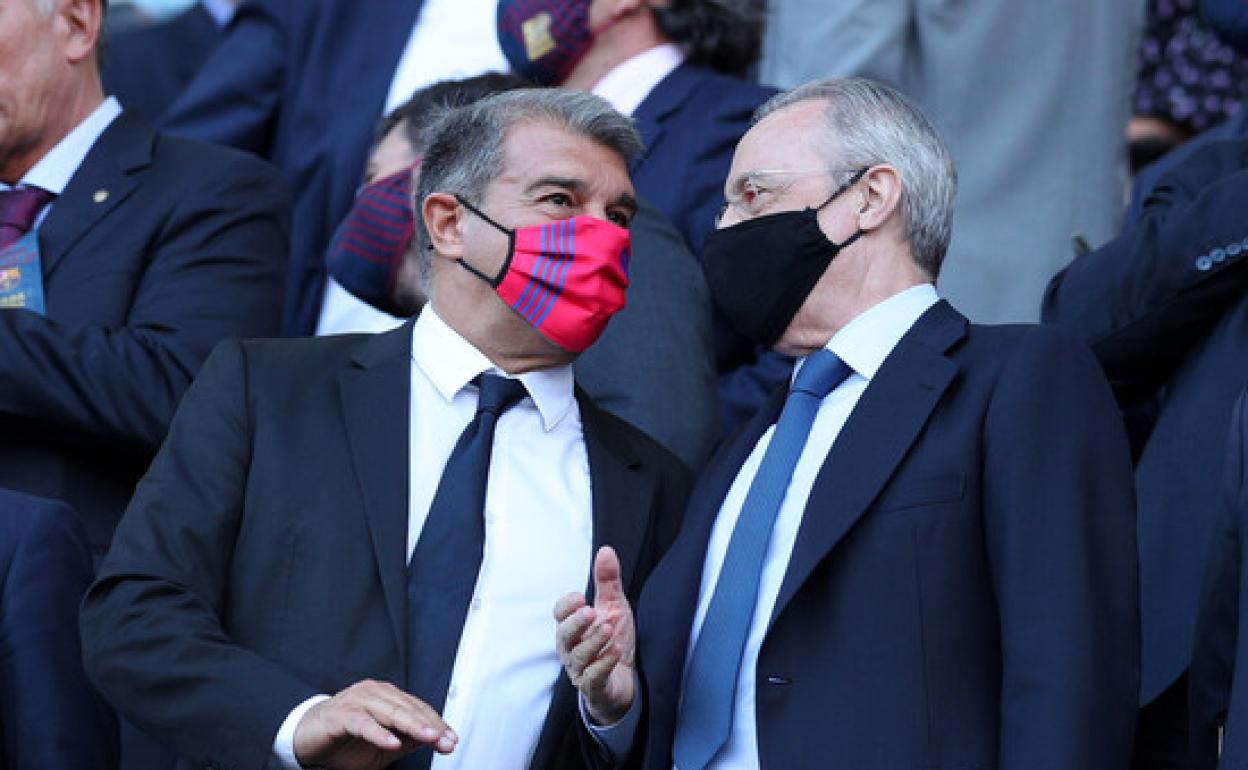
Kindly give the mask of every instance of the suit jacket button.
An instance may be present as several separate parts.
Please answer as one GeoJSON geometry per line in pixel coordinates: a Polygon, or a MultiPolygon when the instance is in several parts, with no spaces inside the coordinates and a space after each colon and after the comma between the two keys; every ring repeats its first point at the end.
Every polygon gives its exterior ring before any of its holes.
{"type": "Polygon", "coordinates": [[[1213,260],[1207,255],[1203,255],[1196,259],[1195,265],[1198,270],[1203,272],[1208,271],[1213,267],[1213,260]]]}
{"type": "Polygon", "coordinates": [[[1223,248],[1215,248],[1209,253],[1214,262],[1219,263],[1223,262],[1225,260],[1227,253],[1223,248]]]}

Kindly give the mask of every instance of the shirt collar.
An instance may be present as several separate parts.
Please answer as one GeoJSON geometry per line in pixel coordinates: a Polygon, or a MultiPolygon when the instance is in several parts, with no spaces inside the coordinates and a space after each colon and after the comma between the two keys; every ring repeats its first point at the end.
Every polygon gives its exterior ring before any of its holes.
{"type": "MultiPolygon", "coordinates": [[[[825,347],[833,352],[855,372],[868,380],[872,379],[890,353],[914,324],[939,298],[933,285],[925,283],[904,290],[878,303],[854,318],[831,338],[825,347]]],[[[794,369],[794,377],[804,362],[804,358],[794,369]]]]}
{"type": "Polygon", "coordinates": [[[229,22],[232,18],[236,10],[235,5],[227,0],[199,0],[204,9],[214,21],[219,29],[223,29],[229,22]]]}
{"type": "Polygon", "coordinates": [[[41,158],[22,178],[18,185],[36,187],[61,195],[91,149],[103,133],[122,111],[117,99],[108,97],[86,118],[41,158]]]}
{"type": "Polygon", "coordinates": [[[670,42],[655,47],[634,56],[615,66],[591,89],[592,93],[604,99],[622,114],[632,115],[653,89],[683,62],[686,56],[680,47],[670,42]]]}
{"type": "MultiPolygon", "coordinates": [[[[477,376],[486,372],[508,377],[469,342],[443,321],[429,303],[422,311],[414,324],[412,336],[412,358],[416,365],[428,378],[439,393],[448,403],[477,376]]],[[[571,365],[563,365],[517,375],[540,414],[543,429],[548,432],[554,430],[572,409],[574,402],[574,381],[571,365]]]]}

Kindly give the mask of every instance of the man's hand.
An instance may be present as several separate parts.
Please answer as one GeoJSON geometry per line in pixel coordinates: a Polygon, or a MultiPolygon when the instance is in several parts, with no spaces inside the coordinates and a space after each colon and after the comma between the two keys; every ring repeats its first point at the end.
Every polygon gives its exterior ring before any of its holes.
{"type": "Polygon", "coordinates": [[[456,745],[458,737],[427,704],[388,683],[366,680],[350,686],[333,697],[314,706],[303,716],[295,730],[294,749],[296,758],[304,767],[319,767],[331,770],[380,770],[422,745],[431,745],[438,753],[449,754],[456,745]]]}
{"type": "Polygon", "coordinates": [[[590,607],[581,593],[568,594],[556,603],[554,613],[557,623],[557,647],[560,660],[572,683],[582,693],[590,717],[599,725],[609,725],[619,721],[629,709],[635,696],[635,672],[636,636],[633,615],[622,585],[618,557],[611,547],[602,547],[597,554],[594,564],[595,604],[590,607]]]}

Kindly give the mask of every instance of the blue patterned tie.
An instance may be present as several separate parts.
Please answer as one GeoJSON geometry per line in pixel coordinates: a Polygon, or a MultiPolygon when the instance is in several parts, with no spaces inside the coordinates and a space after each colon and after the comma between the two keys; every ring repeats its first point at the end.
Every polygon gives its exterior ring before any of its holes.
{"type": "Polygon", "coordinates": [[[796,376],[767,449],[752,482],[726,550],[723,564],[686,673],[672,760],[679,770],[704,770],[727,741],[731,732],[736,687],[742,656],[757,602],[761,574],[774,523],[822,399],[849,376],[851,369],[826,347],[808,357],[796,376]]]}
{"type": "MultiPolygon", "coordinates": [[[[526,390],[520,381],[483,373],[478,379],[480,393],[476,415],[460,436],[446,464],[408,568],[408,691],[440,713],[444,707],[451,673],[467,613],[482,561],[485,537],[484,508],[489,467],[496,424],[500,415],[523,398],[526,390]]],[[[409,756],[398,766],[404,768],[428,768],[432,757],[431,749],[423,748],[409,756]]]]}

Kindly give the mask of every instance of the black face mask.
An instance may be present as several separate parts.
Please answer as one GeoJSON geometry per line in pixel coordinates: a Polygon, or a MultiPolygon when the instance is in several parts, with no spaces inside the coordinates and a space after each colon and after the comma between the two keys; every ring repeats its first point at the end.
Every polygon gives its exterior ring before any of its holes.
{"type": "Polygon", "coordinates": [[[713,302],[741,334],[754,343],[770,348],[782,335],[834,257],[864,233],[860,229],[841,244],[830,241],[819,227],[817,214],[862,177],[866,168],[860,170],[818,207],[757,217],[714,232],[708,236],[703,248],[703,265],[713,302]]]}

